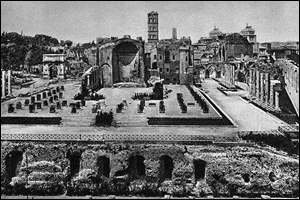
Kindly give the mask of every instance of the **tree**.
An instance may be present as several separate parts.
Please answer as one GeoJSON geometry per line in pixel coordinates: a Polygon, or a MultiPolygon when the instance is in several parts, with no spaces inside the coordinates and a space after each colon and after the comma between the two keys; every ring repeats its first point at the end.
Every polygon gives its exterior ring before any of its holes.
{"type": "Polygon", "coordinates": [[[66,40],[64,44],[68,46],[69,49],[72,45],[73,43],[73,42],[69,40],[66,40]]]}

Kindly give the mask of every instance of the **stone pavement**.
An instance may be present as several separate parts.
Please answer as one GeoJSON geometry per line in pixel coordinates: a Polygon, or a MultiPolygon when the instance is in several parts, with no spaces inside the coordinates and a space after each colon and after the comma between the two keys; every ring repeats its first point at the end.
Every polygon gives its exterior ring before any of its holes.
{"type": "Polygon", "coordinates": [[[277,130],[279,125],[287,125],[286,123],[272,115],[260,109],[238,96],[226,96],[216,88],[219,86],[218,82],[211,79],[205,79],[202,85],[203,90],[217,103],[219,107],[227,113],[234,121],[237,125],[239,130],[248,131],[260,131],[277,130]]]}

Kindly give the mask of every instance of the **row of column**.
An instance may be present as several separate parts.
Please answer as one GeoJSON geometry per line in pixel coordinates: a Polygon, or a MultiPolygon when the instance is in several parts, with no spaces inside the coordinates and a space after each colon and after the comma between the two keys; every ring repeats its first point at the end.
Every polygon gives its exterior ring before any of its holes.
{"type": "Polygon", "coordinates": [[[256,99],[271,106],[277,108],[275,109],[279,109],[279,91],[274,89],[276,88],[280,85],[280,81],[276,80],[271,80],[269,72],[260,71],[260,70],[253,68],[250,69],[249,79],[250,95],[256,97],[256,99]]]}
{"type": "Polygon", "coordinates": [[[1,97],[11,96],[12,94],[11,76],[11,70],[7,70],[9,71],[2,71],[2,81],[1,85],[2,89],[1,93],[1,97]],[[7,93],[6,91],[7,89],[7,93]]]}

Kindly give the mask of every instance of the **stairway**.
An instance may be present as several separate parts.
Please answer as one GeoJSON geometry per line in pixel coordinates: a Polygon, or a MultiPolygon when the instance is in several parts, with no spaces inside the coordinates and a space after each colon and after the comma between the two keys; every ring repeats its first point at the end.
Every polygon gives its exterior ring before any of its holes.
{"type": "Polygon", "coordinates": [[[147,117],[143,114],[142,113],[139,115],[128,115],[116,114],[114,117],[114,119],[116,122],[117,127],[144,127],[148,126],[148,121],[147,117]]]}
{"type": "Polygon", "coordinates": [[[76,114],[72,114],[74,115],[63,116],[61,122],[62,125],[65,126],[71,126],[76,127],[89,126],[93,125],[95,122],[95,115],[87,116],[89,117],[83,116],[78,115],[76,114]]]}

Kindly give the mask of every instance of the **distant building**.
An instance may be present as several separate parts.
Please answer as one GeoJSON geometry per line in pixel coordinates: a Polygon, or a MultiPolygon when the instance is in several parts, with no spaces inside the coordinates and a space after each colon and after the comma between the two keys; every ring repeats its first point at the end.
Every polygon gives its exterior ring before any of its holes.
{"type": "Polygon", "coordinates": [[[65,78],[67,68],[66,65],[66,54],[43,54],[43,77],[52,79],[55,78],[65,78]]]}
{"type": "Polygon", "coordinates": [[[88,62],[90,66],[94,66],[97,65],[97,49],[96,47],[92,47],[88,49],[86,49],[85,48],[84,53],[87,58],[88,58],[88,62]]]}
{"type": "Polygon", "coordinates": [[[140,84],[142,87],[145,83],[145,77],[144,54],[144,42],[139,36],[138,40],[132,39],[129,35],[125,35],[124,38],[112,40],[107,40],[107,43],[101,45],[98,49],[98,58],[99,62],[98,66],[92,67],[83,74],[82,79],[82,84],[86,89],[96,90],[105,87],[111,87],[113,84],[123,82],[132,82],[140,84]]]}
{"type": "Polygon", "coordinates": [[[173,40],[177,40],[177,30],[178,29],[174,28],[172,30],[172,38],[173,40]]]}
{"type": "Polygon", "coordinates": [[[218,36],[224,34],[219,30],[220,29],[215,26],[213,30],[209,32],[209,38],[217,38],[218,36]]]}
{"type": "Polygon", "coordinates": [[[296,54],[297,51],[295,47],[283,46],[282,46],[278,48],[273,48],[270,50],[270,54],[272,55],[275,54],[276,59],[280,59],[285,58],[289,55],[294,54],[296,54]]]}
{"type": "Polygon", "coordinates": [[[247,27],[242,30],[241,30],[240,34],[244,37],[247,38],[247,39],[252,46],[253,51],[253,55],[256,56],[259,54],[259,44],[256,39],[256,36],[255,31],[252,27],[247,24],[246,26],[247,27]]]}
{"type": "Polygon", "coordinates": [[[149,13],[148,14],[148,43],[154,43],[158,42],[159,38],[158,31],[158,13],[153,11],[149,13]]]}
{"type": "Polygon", "coordinates": [[[231,59],[240,58],[241,58],[247,55],[251,57],[252,57],[253,53],[252,52],[252,46],[245,37],[237,33],[233,33],[233,34],[226,35],[223,41],[221,41],[218,52],[219,55],[218,56],[219,61],[227,61],[231,59]]]}

